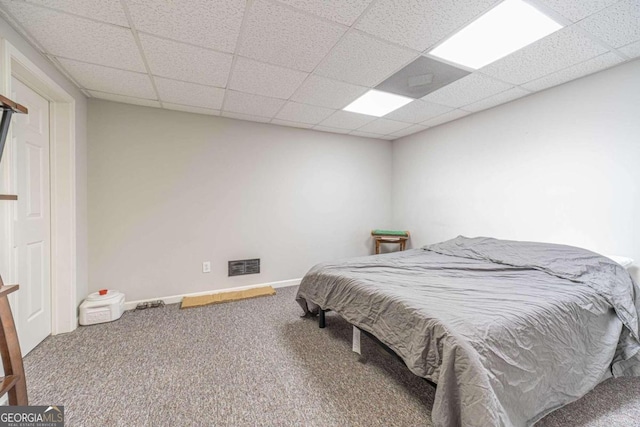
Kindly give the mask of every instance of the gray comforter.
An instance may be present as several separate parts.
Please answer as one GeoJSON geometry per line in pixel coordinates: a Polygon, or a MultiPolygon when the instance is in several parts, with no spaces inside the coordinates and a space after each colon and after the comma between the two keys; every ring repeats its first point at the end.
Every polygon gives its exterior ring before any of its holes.
{"type": "Polygon", "coordinates": [[[611,376],[640,375],[640,352],[638,314],[640,307],[640,292],[624,268],[607,258],[583,249],[558,245],[459,237],[450,241],[403,252],[358,258],[315,266],[302,280],[296,299],[306,312],[315,312],[318,308],[331,309],[356,326],[373,334],[397,353],[413,373],[438,384],[431,419],[436,426],[529,426],[551,411],[583,396],[603,379],[611,376]]]}

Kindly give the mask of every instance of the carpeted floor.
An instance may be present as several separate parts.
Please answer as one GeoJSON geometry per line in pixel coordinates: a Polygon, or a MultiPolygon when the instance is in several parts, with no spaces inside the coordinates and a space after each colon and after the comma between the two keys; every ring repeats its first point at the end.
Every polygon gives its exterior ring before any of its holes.
{"type": "MultiPolygon", "coordinates": [[[[320,331],[315,320],[300,318],[301,310],[294,300],[296,287],[277,289],[277,296],[183,310],[176,305],[125,314],[121,320],[109,324],[81,327],[72,333],[48,338],[25,358],[30,403],[36,405],[64,405],[68,426],[429,426],[434,390],[428,383],[410,373],[402,364],[363,335],[363,358],[351,352],[351,327],[332,312],[327,315],[328,328],[320,331]]],[[[536,426],[640,426],[640,378],[608,380],[580,401],[552,413],[536,426]]]]}

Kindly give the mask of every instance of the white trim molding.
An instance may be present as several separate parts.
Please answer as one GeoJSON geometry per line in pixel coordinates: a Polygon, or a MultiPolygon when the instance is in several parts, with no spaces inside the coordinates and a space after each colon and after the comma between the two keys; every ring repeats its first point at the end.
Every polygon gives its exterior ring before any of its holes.
{"type": "Polygon", "coordinates": [[[232,291],[238,291],[261,287],[268,286],[275,288],[280,288],[299,285],[302,279],[298,278],[299,279],[293,279],[259,284],[221,289],[186,294],[155,298],[125,302],[125,310],[134,310],[139,303],[162,300],[165,304],[171,304],[180,303],[183,297],[191,297],[215,294],[232,291]]]}
{"type": "MultiPolygon", "coordinates": [[[[76,169],[75,99],[4,38],[1,43],[0,68],[2,75],[0,86],[4,94],[12,94],[11,80],[14,76],[50,102],[50,150],[51,216],[51,269],[52,335],[73,331],[77,328],[76,283],[76,169]]],[[[8,251],[8,258],[0,259],[1,266],[10,280],[4,282],[12,282],[17,275],[15,264],[11,259],[15,257],[13,253],[13,237],[0,248],[8,251]]],[[[2,189],[15,189],[15,171],[11,165],[6,165],[0,173],[2,178],[7,180],[2,189]]],[[[1,234],[14,235],[12,230],[15,207],[12,211],[5,210],[6,221],[0,226],[6,229],[1,234]]]]}

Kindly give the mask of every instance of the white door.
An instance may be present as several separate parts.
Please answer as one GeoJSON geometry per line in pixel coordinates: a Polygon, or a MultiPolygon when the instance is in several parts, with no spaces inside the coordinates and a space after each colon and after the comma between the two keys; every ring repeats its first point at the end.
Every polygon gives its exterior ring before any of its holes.
{"type": "Polygon", "coordinates": [[[20,286],[17,296],[14,314],[23,356],[28,353],[51,333],[50,238],[50,186],[49,163],[49,102],[14,77],[12,78],[13,100],[28,107],[28,115],[15,114],[11,129],[17,160],[16,164],[17,192],[18,196],[14,243],[14,252],[17,265],[17,282],[20,286]]]}

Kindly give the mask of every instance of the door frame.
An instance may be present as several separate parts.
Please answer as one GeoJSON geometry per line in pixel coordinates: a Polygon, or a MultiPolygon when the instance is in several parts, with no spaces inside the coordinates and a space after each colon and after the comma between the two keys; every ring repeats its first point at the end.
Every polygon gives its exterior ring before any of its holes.
{"type": "MultiPolygon", "coordinates": [[[[0,87],[4,94],[12,94],[11,77],[15,77],[49,101],[50,117],[50,156],[51,250],[51,277],[52,335],[73,331],[77,328],[76,247],[76,170],[75,99],[24,55],[5,39],[0,39],[0,87]]],[[[14,222],[17,210],[14,203],[8,207],[9,202],[3,202],[6,206],[0,206],[4,211],[6,220],[1,226],[0,236],[6,237],[3,249],[6,255],[0,262],[5,278],[5,283],[14,283],[17,276],[17,265],[14,250],[14,222]]],[[[9,134],[0,171],[0,176],[4,182],[2,190],[16,194],[16,151],[9,134]]]]}

